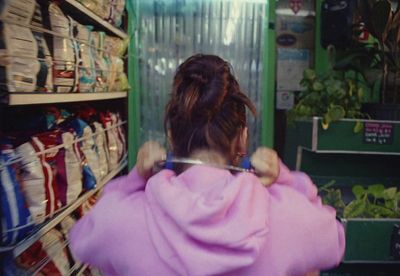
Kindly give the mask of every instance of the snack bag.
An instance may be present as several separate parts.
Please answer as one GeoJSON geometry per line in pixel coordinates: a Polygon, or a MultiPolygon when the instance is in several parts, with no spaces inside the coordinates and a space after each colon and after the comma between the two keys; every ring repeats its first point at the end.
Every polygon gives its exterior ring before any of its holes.
{"type": "Polygon", "coordinates": [[[52,36],[52,49],[54,65],[53,70],[53,76],[54,92],[77,92],[78,77],[78,73],[76,61],[77,53],[77,46],[74,40],[69,38],[73,37],[72,33],[71,20],[66,17],[56,3],[51,3],[49,6],[49,13],[51,28],[53,32],[60,34],[60,36],[52,36]]]}
{"type": "Polygon", "coordinates": [[[54,195],[54,191],[49,181],[46,182],[45,171],[48,169],[43,168],[40,158],[36,155],[36,151],[30,142],[26,142],[16,148],[16,152],[22,159],[18,164],[21,171],[19,176],[24,195],[30,212],[35,223],[40,224],[46,219],[46,215],[50,212],[50,208],[54,212],[55,206],[54,195]],[[50,193],[52,196],[50,199],[50,193]]]}
{"type": "Polygon", "coordinates": [[[0,20],[6,22],[13,22],[23,24],[28,24],[31,20],[34,11],[35,5],[35,0],[2,0],[0,3],[0,20]]]}
{"type": "Polygon", "coordinates": [[[68,254],[66,248],[66,242],[61,233],[57,229],[53,228],[43,236],[19,256],[16,259],[17,265],[27,270],[31,275],[70,275],[70,269],[71,267],[68,258],[68,254]]]}
{"type": "Polygon", "coordinates": [[[36,83],[36,77],[40,67],[37,57],[38,47],[35,39],[30,29],[26,27],[22,27],[17,25],[4,23],[0,22],[0,93],[4,94],[7,92],[31,92],[35,91],[36,83]]]}
{"type": "Polygon", "coordinates": [[[79,92],[93,92],[96,82],[96,73],[94,61],[94,50],[91,46],[92,42],[91,32],[93,28],[92,26],[84,26],[76,22],[75,21],[76,37],[79,50],[79,57],[78,61],[79,67],[79,77],[80,75],[79,84],[79,92]]]}
{"type": "Polygon", "coordinates": [[[95,90],[97,92],[105,92],[109,91],[108,86],[109,63],[106,57],[104,49],[104,45],[105,33],[103,32],[93,32],[93,41],[92,39],[93,48],[96,49],[95,54],[96,79],[96,83],[95,90]]]}
{"type": "Polygon", "coordinates": [[[1,236],[0,245],[13,245],[25,238],[33,228],[33,221],[30,213],[25,201],[21,186],[17,179],[18,168],[16,163],[9,163],[16,158],[13,148],[10,143],[0,143],[0,190],[1,232],[1,236]]]}
{"type": "Polygon", "coordinates": [[[117,132],[112,129],[113,123],[111,116],[112,115],[109,112],[105,113],[100,113],[100,120],[103,126],[106,131],[107,143],[109,156],[108,161],[108,166],[110,171],[116,169],[118,166],[119,156],[119,152],[118,145],[120,142],[118,138],[117,137],[116,133],[117,132]]]}
{"type": "MultiPolygon", "coordinates": [[[[36,89],[35,90],[39,92],[53,92],[53,85],[52,80],[53,82],[52,69],[52,58],[44,36],[44,33],[33,29],[32,33],[36,41],[38,48],[37,55],[38,61],[40,65],[39,71],[37,75],[36,89]]],[[[43,24],[43,19],[41,10],[40,5],[36,3],[34,14],[32,18],[31,25],[37,27],[41,28],[45,28],[43,24]]]]}

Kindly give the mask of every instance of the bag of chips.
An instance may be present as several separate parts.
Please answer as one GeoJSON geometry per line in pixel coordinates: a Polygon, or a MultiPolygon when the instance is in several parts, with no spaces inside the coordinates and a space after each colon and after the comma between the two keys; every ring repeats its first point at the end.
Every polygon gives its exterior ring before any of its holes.
{"type": "Polygon", "coordinates": [[[13,161],[16,157],[13,149],[10,143],[1,142],[0,147],[0,204],[1,218],[1,236],[0,245],[12,245],[20,241],[28,235],[33,228],[33,223],[31,215],[26,205],[26,203],[21,186],[17,179],[17,164],[13,161]]]}

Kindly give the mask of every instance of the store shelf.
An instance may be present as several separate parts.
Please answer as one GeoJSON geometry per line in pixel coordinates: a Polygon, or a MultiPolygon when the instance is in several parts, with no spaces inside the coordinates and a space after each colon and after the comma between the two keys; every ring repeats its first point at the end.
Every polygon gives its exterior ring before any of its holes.
{"type": "Polygon", "coordinates": [[[117,168],[110,172],[96,187],[96,189],[91,190],[85,193],[74,202],[45,224],[36,232],[30,236],[13,247],[13,253],[14,257],[16,257],[29,248],[32,244],[38,240],[45,234],[61,222],[64,218],[70,214],[97,192],[102,188],[113,178],[126,167],[127,163],[127,159],[125,156],[117,168]]]}
{"type": "Polygon", "coordinates": [[[40,94],[32,93],[10,93],[8,103],[10,105],[25,105],[38,104],[59,103],[74,102],[103,100],[123,98],[127,98],[127,91],[123,92],[110,92],[88,93],[44,93],[40,94]]]}
{"type": "Polygon", "coordinates": [[[88,9],[80,3],[74,0],[65,0],[61,2],[61,6],[70,11],[74,14],[80,14],[75,18],[79,18],[80,23],[88,24],[92,24],[103,28],[105,32],[111,33],[118,36],[123,39],[127,37],[127,34],[103,19],[99,16],[88,9]]]}

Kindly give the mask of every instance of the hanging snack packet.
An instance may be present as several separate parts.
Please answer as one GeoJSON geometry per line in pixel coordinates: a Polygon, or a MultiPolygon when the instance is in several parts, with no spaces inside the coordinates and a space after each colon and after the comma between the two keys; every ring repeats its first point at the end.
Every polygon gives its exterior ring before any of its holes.
{"type": "Polygon", "coordinates": [[[19,256],[16,259],[17,265],[27,270],[29,275],[70,275],[70,265],[66,248],[66,242],[61,233],[57,229],[53,228],[32,245],[19,256]]]}
{"type": "Polygon", "coordinates": [[[73,202],[78,198],[82,191],[82,177],[83,179],[82,173],[81,162],[78,149],[77,143],[74,142],[76,136],[75,132],[70,132],[68,131],[61,134],[62,140],[64,147],[63,155],[65,167],[58,170],[58,187],[60,190],[60,200],[63,205],[67,205],[73,202]]]}
{"type": "Polygon", "coordinates": [[[1,223],[0,228],[1,236],[0,245],[13,245],[25,238],[33,228],[33,222],[28,208],[27,208],[25,200],[20,184],[17,179],[17,163],[6,164],[16,158],[14,151],[9,143],[2,143],[0,146],[0,199],[1,223]]]}
{"type": "Polygon", "coordinates": [[[71,125],[74,129],[77,134],[77,138],[84,138],[79,144],[79,149],[83,154],[85,158],[88,167],[92,173],[95,179],[85,179],[89,182],[84,184],[86,189],[91,189],[95,187],[96,183],[98,183],[101,179],[99,164],[99,158],[97,152],[96,145],[93,137],[93,133],[90,127],[82,120],[78,119],[71,120],[71,125]]]}
{"type": "Polygon", "coordinates": [[[51,3],[49,6],[49,12],[51,28],[52,31],[57,34],[52,37],[52,49],[54,65],[53,69],[54,87],[54,92],[62,92],[64,93],[77,91],[78,77],[78,72],[76,64],[77,48],[76,44],[74,41],[72,33],[71,22],[63,13],[56,3],[51,3]]]}
{"type": "Polygon", "coordinates": [[[79,92],[93,92],[96,82],[96,74],[94,60],[94,50],[91,46],[92,42],[91,32],[93,28],[92,26],[85,26],[78,23],[74,22],[77,43],[79,50],[79,56],[78,60],[79,70],[79,92]]]}
{"type": "Polygon", "coordinates": [[[51,209],[50,205],[54,211],[54,192],[49,182],[46,183],[45,174],[40,158],[36,154],[36,152],[31,143],[27,142],[16,148],[16,153],[21,156],[21,160],[18,164],[21,170],[19,175],[23,192],[30,212],[35,223],[40,224],[45,220],[47,214],[46,209],[51,209]],[[50,195],[52,193],[53,202],[49,201],[50,195]]]}
{"type": "Polygon", "coordinates": [[[3,95],[7,92],[34,92],[36,85],[36,76],[39,70],[40,66],[36,56],[37,55],[38,47],[36,42],[30,29],[26,27],[22,27],[17,25],[4,23],[0,22],[0,90],[3,95]]]}
{"type": "Polygon", "coordinates": [[[103,178],[108,174],[109,170],[108,165],[109,167],[108,162],[109,157],[108,156],[108,152],[106,134],[101,124],[97,122],[94,122],[93,125],[95,129],[95,140],[96,142],[99,159],[100,176],[103,178]]]}
{"type": "Polygon", "coordinates": [[[122,22],[122,17],[125,5],[125,0],[110,0],[109,15],[107,19],[111,24],[118,27],[121,26],[122,22]]]}
{"type": "Polygon", "coordinates": [[[96,83],[95,90],[97,92],[105,92],[109,91],[108,86],[108,78],[109,64],[107,59],[106,58],[104,49],[104,45],[105,33],[103,32],[94,32],[92,33],[93,37],[93,41],[94,49],[96,49],[95,54],[96,79],[96,83]]]}
{"type": "MultiPolygon", "coordinates": [[[[36,41],[38,47],[37,56],[40,67],[38,74],[37,73],[36,91],[41,92],[53,92],[53,85],[52,80],[53,82],[52,69],[52,58],[46,41],[43,32],[35,30],[33,30],[32,33],[36,41]]],[[[36,3],[34,14],[30,25],[44,29],[41,7],[36,3]]]]}
{"type": "Polygon", "coordinates": [[[63,187],[67,184],[59,180],[58,170],[62,170],[65,166],[64,161],[64,148],[56,148],[61,142],[59,131],[51,131],[49,132],[41,133],[36,135],[31,138],[31,143],[36,152],[39,153],[39,158],[42,165],[44,175],[46,192],[46,214],[51,218],[54,214],[61,206],[60,198],[65,197],[65,194],[60,194],[59,191],[65,191],[65,189],[60,189],[59,186],[63,187]],[[43,154],[42,152],[46,150],[43,154]]]}
{"type": "Polygon", "coordinates": [[[118,166],[119,157],[118,144],[118,139],[116,135],[116,132],[112,130],[113,122],[109,112],[105,113],[100,113],[100,120],[102,124],[106,131],[107,143],[109,156],[108,161],[109,171],[116,169],[118,166]]]}
{"type": "Polygon", "coordinates": [[[29,24],[33,14],[35,5],[35,0],[2,0],[0,3],[0,20],[6,22],[13,22],[23,24],[29,24]]]}
{"type": "Polygon", "coordinates": [[[125,146],[125,139],[122,128],[122,125],[120,125],[121,122],[118,114],[114,113],[110,113],[111,121],[112,119],[113,130],[114,134],[117,139],[118,155],[118,160],[120,161],[123,157],[126,151],[125,146]]]}

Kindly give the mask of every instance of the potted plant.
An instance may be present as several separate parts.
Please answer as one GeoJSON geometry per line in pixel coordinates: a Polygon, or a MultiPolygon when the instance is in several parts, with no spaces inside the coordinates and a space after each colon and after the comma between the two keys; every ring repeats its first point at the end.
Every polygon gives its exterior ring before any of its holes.
{"type": "Polygon", "coordinates": [[[356,30],[362,30],[366,31],[376,39],[376,43],[370,44],[362,44],[355,48],[349,50],[347,57],[337,62],[335,68],[344,68],[346,63],[362,74],[373,91],[373,85],[379,83],[378,87],[379,95],[378,103],[368,103],[363,105],[363,111],[369,114],[375,119],[400,120],[400,37],[400,6],[397,1],[381,0],[368,0],[366,1],[359,1],[359,12],[361,20],[356,26],[356,30]]]}
{"type": "MultiPolygon", "coordinates": [[[[313,69],[306,69],[303,73],[303,78],[300,83],[304,89],[298,94],[298,101],[294,108],[288,112],[288,119],[290,123],[297,119],[308,118],[317,116],[322,118],[321,123],[323,129],[328,129],[330,123],[345,118],[356,119],[366,117],[361,111],[361,105],[364,94],[364,88],[358,85],[357,81],[344,72],[340,71],[330,70],[321,74],[317,74],[313,69]]],[[[362,127],[362,123],[357,123],[353,130],[356,132],[360,131],[362,127]]]]}

